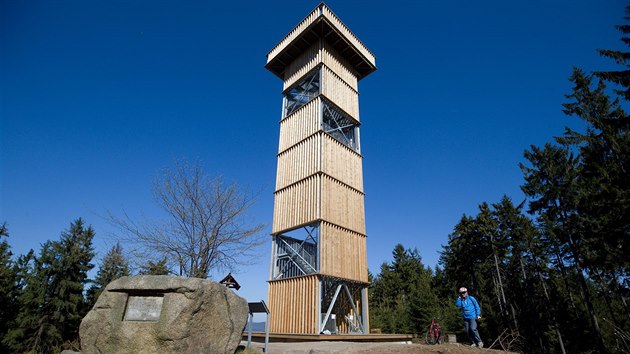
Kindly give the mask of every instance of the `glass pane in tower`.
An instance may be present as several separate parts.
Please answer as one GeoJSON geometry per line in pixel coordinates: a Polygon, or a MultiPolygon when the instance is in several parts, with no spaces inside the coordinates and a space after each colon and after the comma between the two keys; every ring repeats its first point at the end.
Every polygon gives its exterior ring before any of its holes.
{"type": "Polygon", "coordinates": [[[323,130],[337,140],[352,149],[358,152],[359,150],[358,133],[357,135],[358,128],[358,124],[352,119],[348,117],[334,106],[324,100],[323,103],[323,130]]]}
{"type": "Polygon", "coordinates": [[[285,102],[284,117],[286,117],[304,105],[317,96],[320,92],[320,69],[318,69],[308,75],[284,93],[285,102]]]}

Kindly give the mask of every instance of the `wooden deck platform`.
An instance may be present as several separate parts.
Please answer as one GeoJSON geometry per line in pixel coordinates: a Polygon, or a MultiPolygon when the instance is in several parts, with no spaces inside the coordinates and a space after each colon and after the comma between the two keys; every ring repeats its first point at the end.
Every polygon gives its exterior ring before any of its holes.
{"type": "MultiPolygon", "coordinates": [[[[413,335],[411,334],[363,334],[341,335],[306,334],[296,334],[274,333],[269,333],[269,342],[304,342],[327,341],[364,342],[380,342],[384,343],[391,342],[411,342],[413,335]]],[[[265,338],[265,332],[252,332],[252,342],[264,342],[265,338]]],[[[247,330],[243,332],[243,340],[247,340],[248,336],[247,330]]]]}

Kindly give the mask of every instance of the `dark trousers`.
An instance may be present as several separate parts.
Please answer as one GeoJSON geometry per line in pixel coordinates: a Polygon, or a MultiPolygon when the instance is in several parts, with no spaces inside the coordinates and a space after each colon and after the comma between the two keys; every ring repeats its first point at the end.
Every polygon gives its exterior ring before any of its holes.
{"type": "Polygon", "coordinates": [[[464,319],[464,323],[466,331],[470,339],[473,343],[477,344],[482,341],[479,335],[479,333],[477,329],[477,324],[476,319],[464,319]]]}

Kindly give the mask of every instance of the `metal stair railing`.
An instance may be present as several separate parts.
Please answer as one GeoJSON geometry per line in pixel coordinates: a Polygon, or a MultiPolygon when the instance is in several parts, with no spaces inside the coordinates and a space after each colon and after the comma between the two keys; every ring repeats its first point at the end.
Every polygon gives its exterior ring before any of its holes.
{"type": "Polygon", "coordinates": [[[315,272],[316,270],[307,260],[303,258],[299,251],[295,249],[287,242],[284,239],[280,238],[281,241],[286,245],[288,249],[292,254],[290,258],[293,261],[299,264],[304,271],[308,270],[305,268],[311,268],[309,269],[312,270],[307,273],[304,274],[309,274],[315,272]]]}
{"type": "MultiPolygon", "coordinates": [[[[288,260],[296,266],[304,275],[309,274],[316,272],[315,267],[308,261],[292,246],[284,239],[282,237],[278,237],[278,238],[285,247],[282,248],[288,253],[288,260]]],[[[282,270],[281,270],[276,278],[281,278],[284,274],[285,268],[291,263],[286,263],[282,270]]],[[[301,244],[299,249],[303,249],[301,244]]]]}

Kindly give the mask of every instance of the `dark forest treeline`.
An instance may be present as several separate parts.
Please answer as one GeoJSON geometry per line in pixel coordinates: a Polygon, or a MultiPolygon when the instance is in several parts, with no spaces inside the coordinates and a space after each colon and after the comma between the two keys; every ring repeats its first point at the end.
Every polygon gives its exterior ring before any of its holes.
{"type": "MultiPolygon", "coordinates": [[[[103,287],[113,280],[130,274],[129,264],[118,244],[111,248],[104,257],[94,280],[88,278],[88,272],[94,268],[93,259],[95,255],[93,244],[95,233],[91,226],[86,226],[83,220],[79,218],[70,224],[68,230],[62,232],[59,241],[48,241],[42,244],[38,254],[32,249],[25,255],[14,257],[8,244],[9,231],[5,223],[0,225],[0,353],[56,353],[65,349],[80,350],[78,334],[80,322],[94,304],[103,287]]],[[[162,265],[149,264],[141,273],[148,274],[165,274],[169,271],[162,265]]]]}
{"type": "MultiPolygon", "coordinates": [[[[79,325],[89,306],[84,296],[84,288],[88,281],[88,273],[93,267],[94,250],[92,244],[94,233],[92,227],[85,227],[83,220],[79,219],[70,225],[69,229],[62,233],[59,241],[48,241],[42,245],[38,256],[32,249],[28,254],[19,256],[14,262],[6,239],[1,242],[2,260],[0,267],[4,276],[0,291],[2,304],[0,308],[2,328],[0,346],[4,352],[47,352],[58,351],[65,341],[69,347],[71,341],[77,341],[79,325]]],[[[2,224],[2,236],[8,237],[7,224],[2,224]]]]}
{"type": "MultiPolygon", "coordinates": [[[[517,335],[520,350],[531,353],[630,352],[630,176],[630,118],[621,105],[630,99],[630,52],[599,50],[600,54],[613,60],[621,66],[620,70],[590,74],[576,68],[570,78],[574,86],[563,107],[568,116],[581,119],[586,128],[582,131],[567,130],[542,147],[532,146],[524,154],[526,162],[519,164],[525,177],[521,188],[528,199],[516,206],[507,196],[493,203],[483,202],[475,216],[464,215],[455,227],[441,255],[440,263],[443,268],[434,272],[424,267],[416,251],[405,250],[401,244],[395,248],[393,264],[385,264],[374,278],[371,291],[371,324],[388,332],[409,332],[422,333],[433,315],[441,315],[448,330],[457,332],[463,324],[457,322],[458,315],[452,304],[458,287],[466,285],[482,306],[481,333],[488,345],[503,334],[517,335]]],[[[630,25],[621,25],[622,41],[630,46],[630,25]]],[[[625,12],[630,20],[630,6],[625,12]]]]}
{"type": "MultiPolygon", "coordinates": [[[[62,232],[58,241],[48,241],[42,244],[38,254],[32,248],[27,254],[14,257],[8,244],[9,231],[6,223],[0,224],[0,353],[58,353],[65,349],[80,350],[79,337],[79,326],[82,319],[92,307],[105,286],[110,282],[123,276],[131,275],[130,264],[118,242],[103,257],[94,279],[88,278],[88,272],[94,268],[93,260],[95,256],[93,244],[95,232],[91,226],[86,226],[84,220],[80,218],[70,224],[68,230],[62,232]]],[[[141,265],[137,274],[161,275],[170,273],[165,259],[157,262],[148,261],[146,265],[141,265]]]]}

